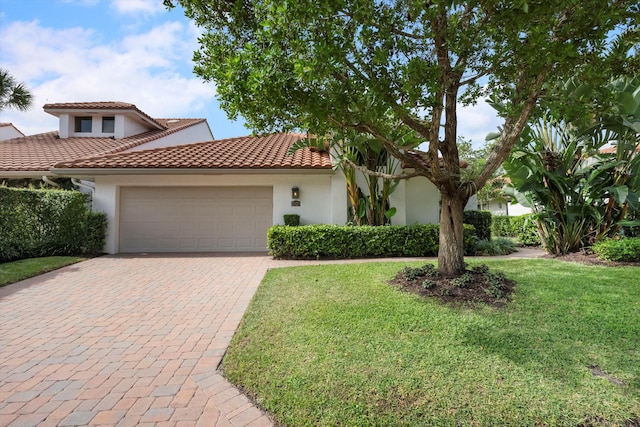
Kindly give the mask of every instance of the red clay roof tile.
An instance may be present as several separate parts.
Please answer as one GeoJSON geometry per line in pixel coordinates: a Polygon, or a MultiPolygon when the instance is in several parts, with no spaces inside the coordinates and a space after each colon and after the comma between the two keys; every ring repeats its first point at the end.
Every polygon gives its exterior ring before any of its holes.
{"type": "MultiPolygon", "coordinates": [[[[608,146],[610,147],[602,148],[598,151],[603,154],[615,154],[617,150],[617,147],[615,146],[608,146]]],[[[635,151],[639,153],[640,153],[640,145],[638,145],[635,151]]]]}
{"type": "Polygon", "coordinates": [[[0,141],[0,171],[47,171],[57,163],[77,159],[117,153],[160,138],[205,121],[205,119],[153,119],[165,128],[165,130],[154,130],[121,139],[114,139],[107,137],[73,137],[60,139],[57,131],[0,141]]]}
{"type": "Polygon", "coordinates": [[[301,149],[289,156],[288,149],[296,142],[306,137],[306,135],[290,133],[277,133],[260,136],[248,136],[198,143],[131,152],[60,163],[55,166],[59,169],[332,169],[329,153],[313,151],[308,148],[301,149]]]}
{"type": "Polygon", "coordinates": [[[161,127],[166,127],[157,119],[151,117],[136,107],[136,105],[130,103],[111,101],[105,102],[81,102],[59,103],[55,103],[45,104],[43,108],[46,112],[52,113],[46,110],[78,110],[82,111],[93,110],[129,110],[135,112],[161,127]]]}

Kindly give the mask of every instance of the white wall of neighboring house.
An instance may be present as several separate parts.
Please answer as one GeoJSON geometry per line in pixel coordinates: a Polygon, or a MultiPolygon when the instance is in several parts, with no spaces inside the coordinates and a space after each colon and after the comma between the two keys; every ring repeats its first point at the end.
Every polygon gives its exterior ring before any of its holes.
{"type": "Polygon", "coordinates": [[[200,142],[210,141],[214,139],[209,127],[206,122],[202,122],[166,136],[132,148],[126,152],[146,150],[149,149],[189,144],[200,142]]]}
{"type": "Polygon", "coordinates": [[[0,127],[0,141],[16,138],[22,137],[24,136],[13,124],[9,123],[3,123],[0,127]]]}
{"type": "Polygon", "coordinates": [[[344,188],[344,178],[331,174],[314,175],[308,174],[280,174],[242,175],[230,174],[227,175],[138,175],[96,176],[95,187],[93,204],[94,211],[106,213],[108,218],[108,228],[105,253],[117,253],[119,246],[119,192],[122,187],[145,187],[250,186],[269,186],[273,188],[273,224],[283,224],[283,214],[300,214],[302,224],[324,223],[333,224],[345,224],[347,211],[346,194],[343,189],[344,198],[339,196],[333,189],[344,188]],[[292,198],[291,190],[295,185],[300,189],[300,206],[291,206],[292,198]]]}
{"type": "Polygon", "coordinates": [[[493,200],[488,203],[488,205],[483,206],[483,209],[490,211],[492,215],[501,216],[518,216],[531,213],[531,209],[523,206],[517,203],[513,204],[504,202],[500,202],[493,200]]]}
{"type": "Polygon", "coordinates": [[[433,183],[426,178],[420,176],[409,179],[400,185],[404,184],[406,205],[406,215],[404,224],[408,225],[428,223],[439,223],[440,206],[439,205],[440,197],[439,192],[433,183]]]}

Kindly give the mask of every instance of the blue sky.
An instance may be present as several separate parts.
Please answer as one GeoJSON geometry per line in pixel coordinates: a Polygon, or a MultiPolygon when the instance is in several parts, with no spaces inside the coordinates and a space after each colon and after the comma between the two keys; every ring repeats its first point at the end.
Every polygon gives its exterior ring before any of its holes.
{"type": "MultiPolygon", "coordinates": [[[[230,122],[215,99],[215,84],[205,83],[192,73],[192,56],[197,47],[198,29],[185,17],[181,9],[165,10],[161,0],[0,0],[0,67],[8,70],[17,80],[26,84],[35,95],[34,109],[26,113],[7,110],[0,113],[0,122],[11,122],[27,135],[57,130],[57,119],[41,110],[45,103],[93,101],[119,101],[132,103],[147,114],[157,118],[205,117],[215,137],[224,138],[249,134],[242,121],[230,122]]],[[[481,103],[476,106],[458,109],[459,135],[472,140],[475,145],[481,145],[487,133],[494,131],[500,123],[489,105],[481,103]]]]}

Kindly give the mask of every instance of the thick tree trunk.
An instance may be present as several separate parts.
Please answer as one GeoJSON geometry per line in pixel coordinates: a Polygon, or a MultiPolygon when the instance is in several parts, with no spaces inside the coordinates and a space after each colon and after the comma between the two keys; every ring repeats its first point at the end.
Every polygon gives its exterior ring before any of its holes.
{"type": "Polygon", "coordinates": [[[457,276],[461,275],[465,272],[464,257],[463,234],[463,213],[465,202],[462,194],[455,194],[451,195],[444,192],[441,193],[442,202],[440,221],[439,251],[438,256],[438,270],[441,275],[446,276],[457,276]]]}

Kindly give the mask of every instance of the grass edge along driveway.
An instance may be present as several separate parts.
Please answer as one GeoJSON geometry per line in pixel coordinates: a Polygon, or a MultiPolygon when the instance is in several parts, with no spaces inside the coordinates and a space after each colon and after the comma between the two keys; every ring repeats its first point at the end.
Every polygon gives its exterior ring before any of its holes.
{"type": "Polygon", "coordinates": [[[500,311],[486,307],[452,308],[402,292],[386,284],[406,263],[389,262],[283,268],[269,271],[256,294],[224,359],[223,371],[230,380],[248,392],[284,426],[325,425],[624,425],[627,420],[640,418],[640,278],[638,267],[596,267],[551,260],[489,260],[483,262],[518,282],[513,301],[500,311]]]}
{"type": "Polygon", "coordinates": [[[63,256],[51,256],[47,257],[33,258],[15,261],[0,263],[0,287],[43,274],[63,267],[69,265],[85,260],[86,258],[81,257],[63,256]]]}

